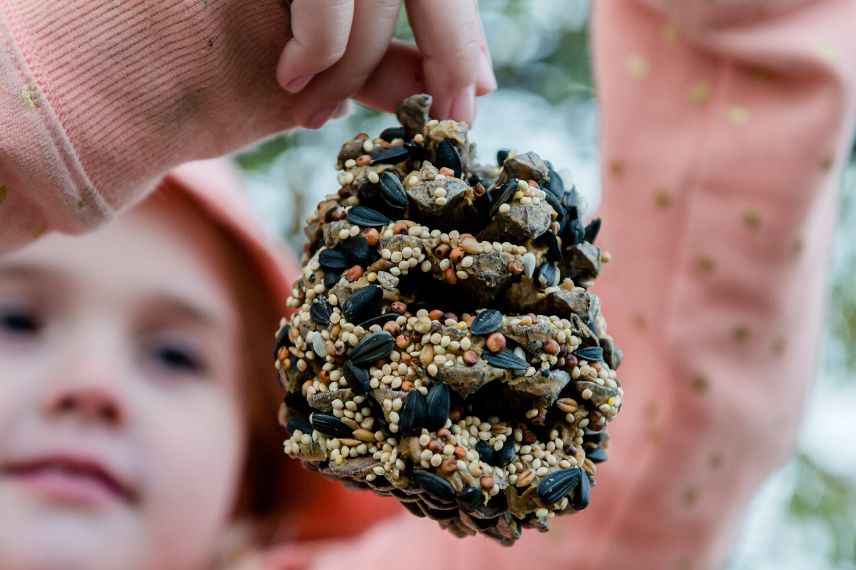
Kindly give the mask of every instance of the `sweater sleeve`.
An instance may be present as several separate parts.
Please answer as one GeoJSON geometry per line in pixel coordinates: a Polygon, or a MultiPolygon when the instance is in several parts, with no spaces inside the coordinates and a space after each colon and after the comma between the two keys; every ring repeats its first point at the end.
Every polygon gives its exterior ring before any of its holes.
{"type": "Polygon", "coordinates": [[[290,34],[288,13],[281,1],[196,0],[156,1],[70,0],[62,3],[45,0],[0,0],[0,253],[18,248],[49,229],[73,234],[94,228],[143,196],[169,168],[186,161],[220,155],[291,127],[291,97],[276,85],[275,70],[278,57],[290,34]]]}

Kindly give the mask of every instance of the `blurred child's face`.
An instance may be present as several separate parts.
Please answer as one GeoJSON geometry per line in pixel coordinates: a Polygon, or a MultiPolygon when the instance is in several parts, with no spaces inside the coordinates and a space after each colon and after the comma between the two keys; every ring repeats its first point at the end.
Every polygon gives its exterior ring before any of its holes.
{"type": "Polygon", "coordinates": [[[147,204],[99,231],[82,237],[50,236],[22,251],[0,259],[0,568],[183,568],[201,564],[229,520],[243,464],[246,432],[239,392],[239,354],[240,317],[215,230],[180,208],[147,204]]]}

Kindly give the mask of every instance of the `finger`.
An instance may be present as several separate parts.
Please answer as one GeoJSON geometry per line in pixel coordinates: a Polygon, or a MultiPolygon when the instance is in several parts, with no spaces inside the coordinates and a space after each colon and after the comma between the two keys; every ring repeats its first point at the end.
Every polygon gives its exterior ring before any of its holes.
{"type": "MultiPolygon", "coordinates": [[[[479,17],[478,26],[478,30],[481,40],[482,54],[481,54],[479,78],[476,84],[476,95],[481,96],[486,95],[496,90],[498,86],[493,68],[492,58],[489,51],[483,23],[479,17]]],[[[478,0],[472,0],[476,10],[478,10],[478,0]]]]}
{"type": "Polygon", "coordinates": [[[320,117],[315,117],[318,110],[325,109],[350,97],[362,87],[379,63],[388,49],[394,33],[401,6],[401,0],[357,0],[351,33],[344,56],[334,65],[321,74],[317,75],[301,93],[297,101],[294,111],[297,122],[314,129],[321,125],[316,123],[320,117]]]}
{"type": "Polygon", "coordinates": [[[418,47],[423,52],[425,79],[428,91],[434,98],[431,114],[436,118],[448,118],[472,122],[475,106],[475,85],[483,72],[481,60],[486,50],[483,37],[480,33],[480,24],[476,5],[469,0],[407,0],[408,15],[418,47]]]}
{"type": "Polygon", "coordinates": [[[294,0],[291,9],[291,23],[292,37],[287,43],[280,57],[277,69],[277,80],[284,89],[292,93],[300,91],[314,76],[335,64],[344,54],[352,24],[354,8],[354,0],[294,0]]]}
{"type": "Polygon", "coordinates": [[[413,45],[398,41],[393,41],[383,58],[360,90],[356,94],[355,99],[365,105],[382,111],[393,112],[401,101],[413,94],[426,92],[426,88],[423,75],[423,58],[419,50],[413,45]]]}

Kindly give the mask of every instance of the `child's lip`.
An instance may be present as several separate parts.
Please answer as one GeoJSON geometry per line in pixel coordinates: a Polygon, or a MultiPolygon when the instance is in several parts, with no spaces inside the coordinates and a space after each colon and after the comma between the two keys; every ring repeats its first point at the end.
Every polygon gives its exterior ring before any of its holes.
{"type": "Polygon", "coordinates": [[[84,506],[102,506],[117,500],[128,503],[136,502],[136,491],[116,471],[97,459],[80,455],[58,454],[49,454],[34,458],[3,465],[2,474],[24,485],[34,492],[53,501],[84,506]]]}

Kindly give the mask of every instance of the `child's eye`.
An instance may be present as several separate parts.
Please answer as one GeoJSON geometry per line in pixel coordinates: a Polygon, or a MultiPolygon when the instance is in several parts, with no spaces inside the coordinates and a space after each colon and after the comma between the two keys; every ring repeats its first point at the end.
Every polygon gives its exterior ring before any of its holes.
{"type": "Polygon", "coordinates": [[[35,313],[23,308],[0,308],[0,334],[17,337],[32,336],[38,334],[42,328],[42,323],[39,317],[35,313]]]}
{"type": "Polygon", "coordinates": [[[205,372],[205,366],[203,361],[193,350],[174,344],[166,344],[155,346],[151,351],[151,357],[159,368],[169,373],[191,375],[200,375],[205,372]]]}

